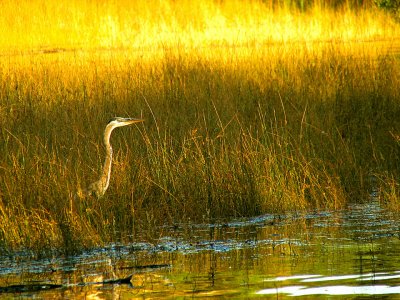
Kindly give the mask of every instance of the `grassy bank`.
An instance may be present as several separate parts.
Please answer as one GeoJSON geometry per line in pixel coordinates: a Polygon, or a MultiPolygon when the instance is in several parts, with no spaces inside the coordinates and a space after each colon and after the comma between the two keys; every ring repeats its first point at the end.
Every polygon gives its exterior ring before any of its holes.
{"type": "Polygon", "coordinates": [[[10,250],[24,248],[40,251],[57,248],[72,251],[113,241],[128,241],[135,238],[138,231],[158,224],[184,221],[207,222],[220,217],[236,217],[278,212],[333,209],[342,208],[350,201],[366,201],[374,190],[383,204],[396,208],[399,200],[400,64],[397,48],[399,26],[372,8],[355,11],[344,8],[335,11],[317,6],[304,13],[283,7],[272,8],[258,2],[221,4],[206,1],[177,7],[171,2],[162,2],[162,7],[142,3],[143,9],[127,4],[124,8],[108,3],[93,8],[94,3],[48,4],[37,2],[20,6],[22,19],[37,25],[26,30],[10,23],[9,37],[2,40],[0,107],[1,140],[0,147],[0,247],[10,250]],[[104,157],[102,134],[105,125],[112,116],[144,117],[146,122],[137,126],[116,129],[112,138],[115,154],[110,188],[103,199],[74,200],[75,191],[97,179],[104,157]],[[102,32],[103,20],[114,20],[116,25],[102,32]],[[36,10],[35,18],[24,15],[29,9],[36,10]]]}

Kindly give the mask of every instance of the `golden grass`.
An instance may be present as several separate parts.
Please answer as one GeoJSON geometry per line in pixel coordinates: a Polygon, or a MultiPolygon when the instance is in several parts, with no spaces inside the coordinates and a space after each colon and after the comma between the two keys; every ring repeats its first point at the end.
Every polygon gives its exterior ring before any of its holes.
{"type": "Polygon", "coordinates": [[[0,48],[18,51],[51,50],[55,48],[76,49],[133,49],[140,52],[139,56],[154,55],[153,51],[170,47],[178,47],[188,50],[205,47],[204,52],[210,52],[210,48],[219,46],[241,48],[246,53],[257,51],[259,47],[277,43],[287,51],[291,51],[287,45],[299,42],[309,45],[315,43],[337,41],[343,42],[376,41],[376,39],[398,37],[398,26],[386,15],[372,8],[368,9],[362,8],[357,11],[344,8],[335,11],[317,4],[304,13],[277,5],[272,10],[271,5],[256,1],[226,1],[219,3],[210,0],[194,1],[121,1],[117,2],[107,1],[101,3],[91,1],[50,2],[36,0],[32,1],[19,1],[18,5],[11,1],[2,1],[3,14],[0,23],[1,32],[0,41],[0,48]]]}
{"type": "Polygon", "coordinates": [[[0,146],[0,247],[10,250],[24,248],[42,251],[58,248],[73,251],[113,241],[130,241],[138,230],[165,222],[208,221],[221,217],[235,217],[277,212],[343,208],[347,202],[367,199],[373,188],[371,178],[381,178],[382,202],[395,207],[398,202],[399,155],[400,107],[399,103],[400,67],[398,50],[399,26],[387,16],[369,6],[353,10],[344,6],[336,11],[317,3],[302,13],[295,9],[252,1],[226,1],[222,3],[204,1],[138,1],[122,3],[85,1],[59,2],[2,2],[0,46],[0,125],[2,142],[0,146]],[[116,129],[112,138],[115,156],[110,188],[104,199],[73,202],[76,191],[97,178],[103,160],[102,131],[109,118],[115,116],[143,116],[147,122],[136,127],[116,129]]]}

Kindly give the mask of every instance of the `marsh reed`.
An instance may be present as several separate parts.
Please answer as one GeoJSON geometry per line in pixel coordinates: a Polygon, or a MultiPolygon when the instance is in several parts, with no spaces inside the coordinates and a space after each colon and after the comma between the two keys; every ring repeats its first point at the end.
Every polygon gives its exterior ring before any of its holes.
{"type": "MultiPolygon", "coordinates": [[[[124,9],[114,3],[106,2],[94,8],[90,1],[52,4],[36,1],[19,6],[20,18],[32,26],[25,27],[5,22],[3,28],[9,26],[8,39],[3,36],[0,42],[4,54],[0,58],[0,133],[0,247],[5,250],[29,249],[39,253],[56,249],[72,252],[114,241],[128,242],[137,236],[137,232],[164,223],[187,222],[211,222],[215,219],[294,211],[342,209],[348,201],[368,201],[372,190],[377,190],[382,204],[398,207],[399,196],[400,66],[398,47],[399,26],[387,16],[370,6],[356,11],[346,7],[336,10],[316,5],[304,12],[282,6],[272,8],[260,2],[181,2],[181,6],[165,0],[156,10],[154,2],[135,4],[125,3],[124,9]],[[76,203],[73,199],[77,189],[97,179],[104,157],[102,134],[105,124],[113,116],[144,117],[147,122],[114,132],[112,139],[115,155],[110,188],[102,200],[89,199],[76,203]],[[32,10],[36,11],[35,17],[26,14],[32,10]]],[[[10,2],[4,2],[10,9],[18,9],[10,2]]]]}

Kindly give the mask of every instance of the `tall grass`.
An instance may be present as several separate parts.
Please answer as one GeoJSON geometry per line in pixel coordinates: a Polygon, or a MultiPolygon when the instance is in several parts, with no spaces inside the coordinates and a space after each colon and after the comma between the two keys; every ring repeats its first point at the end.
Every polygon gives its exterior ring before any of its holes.
{"type": "Polygon", "coordinates": [[[18,9],[22,20],[35,26],[23,28],[1,19],[10,30],[0,43],[5,54],[0,59],[0,124],[1,132],[0,155],[0,247],[9,250],[25,248],[41,251],[57,248],[72,251],[113,241],[125,242],[135,238],[139,230],[159,224],[185,221],[208,222],[221,217],[236,217],[278,212],[342,208],[350,201],[363,201],[378,188],[383,203],[396,207],[398,202],[400,107],[399,103],[400,65],[396,49],[399,26],[371,8],[354,11],[347,9],[335,11],[317,5],[304,13],[282,7],[273,8],[258,2],[226,2],[219,4],[208,1],[193,2],[127,3],[122,7],[110,2],[44,3],[38,1],[20,4],[2,2],[9,10],[18,9]],[[139,126],[117,129],[111,138],[115,153],[111,184],[104,198],[75,201],[75,192],[98,178],[104,156],[102,134],[105,125],[112,116],[143,116],[147,121],[139,126]],[[28,17],[27,11],[35,11],[34,17],[28,17]]]}

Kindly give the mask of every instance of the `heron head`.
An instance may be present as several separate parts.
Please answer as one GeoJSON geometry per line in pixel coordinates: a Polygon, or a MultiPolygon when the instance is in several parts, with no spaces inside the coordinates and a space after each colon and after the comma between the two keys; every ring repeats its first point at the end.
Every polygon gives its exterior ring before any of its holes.
{"type": "Polygon", "coordinates": [[[128,118],[116,117],[111,119],[107,126],[111,126],[113,128],[120,127],[136,123],[143,122],[144,120],[145,119],[133,118],[128,118]]]}

